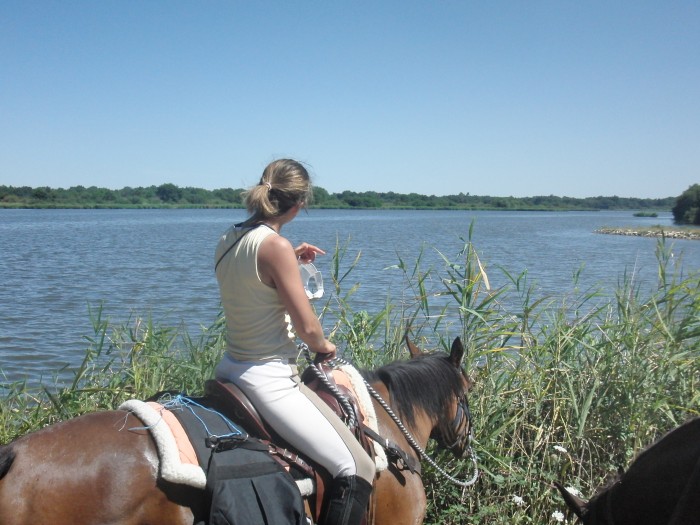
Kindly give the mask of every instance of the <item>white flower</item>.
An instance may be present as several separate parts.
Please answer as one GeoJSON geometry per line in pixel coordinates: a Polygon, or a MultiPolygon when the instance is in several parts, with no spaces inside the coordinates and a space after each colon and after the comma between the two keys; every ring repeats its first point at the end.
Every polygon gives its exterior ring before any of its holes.
{"type": "Polygon", "coordinates": [[[582,495],[581,491],[575,488],[570,486],[571,487],[566,487],[566,490],[573,495],[578,497],[582,497],[582,495]]]}
{"type": "Polygon", "coordinates": [[[517,495],[515,495],[512,497],[512,501],[515,505],[520,507],[525,505],[525,502],[523,498],[517,495]]]}
{"type": "Polygon", "coordinates": [[[563,447],[558,445],[554,445],[553,448],[557,451],[561,453],[566,454],[568,453],[567,449],[563,447]]]}
{"type": "Polygon", "coordinates": [[[552,513],[551,517],[556,521],[562,523],[560,522],[564,522],[565,517],[563,513],[559,511],[556,511],[552,513]]]}

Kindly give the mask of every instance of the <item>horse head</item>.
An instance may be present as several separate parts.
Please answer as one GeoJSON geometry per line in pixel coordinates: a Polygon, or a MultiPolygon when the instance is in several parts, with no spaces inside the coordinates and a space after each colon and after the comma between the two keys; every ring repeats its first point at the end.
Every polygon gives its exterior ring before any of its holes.
{"type": "Polygon", "coordinates": [[[700,514],[700,500],[697,496],[700,490],[700,418],[696,417],[668,432],[657,441],[639,453],[626,471],[618,474],[615,480],[600,490],[586,502],[572,494],[559,483],[554,483],[568,507],[585,525],[629,525],[641,523],[648,525],[687,525],[698,522],[700,514]]]}
{"type": "MultiPolygon", "coordinates": [[[[472,416],[468,398],[468,394],[473,385],[472,380],[463,369],[462,363],[465,352],[461,339],[457,336],[452,343],[450,354],[445,359],[449,366],[445,367],[447,373],[444,377],[445,382],[452,385],[452,390],[448,403],[443,403],[444,407],[441,413],[436,415],[435,426],[430,436],[437,441],[439,448],[451,451],[456,457],[462,457],[469,449],[472,430],[472,416]]],[[[421,359],[435,354],[425,353],[406,337],[406,342],[412,359],[421,359]]]]}

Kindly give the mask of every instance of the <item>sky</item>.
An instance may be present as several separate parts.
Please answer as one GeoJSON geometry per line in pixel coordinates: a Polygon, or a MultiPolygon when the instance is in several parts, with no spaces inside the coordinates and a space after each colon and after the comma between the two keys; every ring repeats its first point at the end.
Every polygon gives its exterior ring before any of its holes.
{"type": "Polygon", "coordinates": [[[649,198],[675,197],[700,180],[700,3],[696,0],[555,0],[423,0],[225,1],[207,0],[2,0],[0,7],[0,185],[64,188],[80,185],[115,189],[166,184],[209,189],[247,187],[257,183],[266,163],[283,156],[305,162],[316,184],[332,193],[348,190],[446,195],[459,194],[522,197],[544,195],[577,197],[611,196],[649,198]]]}

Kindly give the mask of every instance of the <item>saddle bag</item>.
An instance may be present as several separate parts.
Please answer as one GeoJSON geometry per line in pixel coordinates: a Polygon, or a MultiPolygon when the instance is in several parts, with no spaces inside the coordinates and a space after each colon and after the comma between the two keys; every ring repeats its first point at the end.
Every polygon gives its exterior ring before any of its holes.
{"type": "Polygon", "coordinates": [[[266,444],[250,438],[231,449],[213,450],[208,471],[206,494],[211,499],[208,525],[302,525],[306,523],[303,501],[294,480],[269,454],[266,444]]]}
{"type": "Polygon", "coordinates": [[[304,504],[300,491],[291,475],[270,454],[269,445],[242,432],[232,433],[232,429],[239,428],[220,413],[201,405],[205,400],[178,396],[176,402],[171,402],[169,408],[186,430],[201,466],[206,473],[205,502],[209,517],[205,524],[198,521],[198,525],[306,525],[304,504]]]}

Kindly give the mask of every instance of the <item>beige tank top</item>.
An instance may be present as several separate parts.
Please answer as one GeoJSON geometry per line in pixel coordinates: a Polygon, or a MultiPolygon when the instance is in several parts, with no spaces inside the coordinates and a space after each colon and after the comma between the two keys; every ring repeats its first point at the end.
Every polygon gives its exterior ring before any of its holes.
{"type": "Polygon", "coordinates": [[[289,317],[284,306],[280,300],[276,289],[262,282],[258,273],[257,256],[260,245],[270,235],[278,234],[266,224],[251,228],[231,227],[221,238],[216,248],[215,259],[218,263],[216,274],[219,285],[221,300],[226,322],[226,337],[227,351],[234,359],[242,361],[265,361],[275,359],[295,358],[298,353],[289,317]]]}

